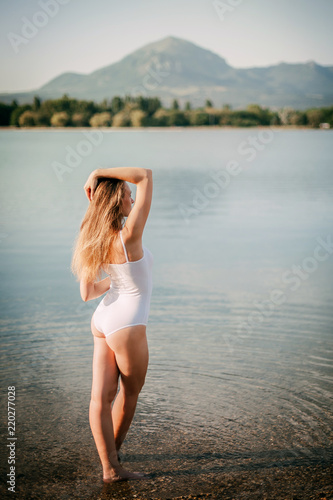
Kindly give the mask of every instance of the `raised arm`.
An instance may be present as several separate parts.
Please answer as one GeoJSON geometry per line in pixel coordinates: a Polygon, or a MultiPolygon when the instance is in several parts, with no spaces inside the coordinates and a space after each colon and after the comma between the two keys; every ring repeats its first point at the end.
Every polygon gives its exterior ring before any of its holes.
{"type": "Polygon", "coordinates": [[[137,184],[146,177],[148,170],[143,168],[137,167],[114,167],[116,168],[97,169],[92,172],[89,176],[84,186],[84,189],[90,202],[93,197],[97,184],[98,178],[104,177],[105,178],[112,178],[124,180],[132,183],[137,184]]]}
{"type": "Polygon", "coordinates": [[[89,200],[93,198],[95,188],[96,188],[98,178],[102,177],[120,179],[137,185],[137,187],[135,203],[125,223],[125,227],[128,233],[128,237],[133,240],[141,239],[145,224],[147,220],[151,206],[153,182],[151,170],[137,167],[114,167],[116,168],[98,169],[91,173],[84,187],[86,193],[89,200]]]}

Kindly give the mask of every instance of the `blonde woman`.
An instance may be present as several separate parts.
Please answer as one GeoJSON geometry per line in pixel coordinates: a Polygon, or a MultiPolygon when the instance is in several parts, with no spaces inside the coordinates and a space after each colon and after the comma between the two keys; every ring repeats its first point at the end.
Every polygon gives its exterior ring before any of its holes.
{"type": "Polygon", "coordinates": [[[72,269],[80,281],[80,293],[84,301],[92,300],[107,292],[97,307],[92,317],[91,328],[94,339],[93,374],[89,419],[92,432],[103,468],[103,481],[108,482],[143,478],[142,474],[127,471],[119,463],[119,450],[124,440],[133,418],[139,394],[144,384],[148,363],[148,348],[146,334],[152,288],[152,271],[153,257],[149,250],[142,245],[142,236],[151,206],[153,183],[151,170],[142,168],[120,167],[121,168],[98,169],[91,173],[84,187],[85,191],[90,203],[81,225],[73,254],[72,269]],[[136,185],[136,199],[134,204],[128,182],[136,185]],[[106,278],[100,279],[102,270],[109,274],[106,278]]]}

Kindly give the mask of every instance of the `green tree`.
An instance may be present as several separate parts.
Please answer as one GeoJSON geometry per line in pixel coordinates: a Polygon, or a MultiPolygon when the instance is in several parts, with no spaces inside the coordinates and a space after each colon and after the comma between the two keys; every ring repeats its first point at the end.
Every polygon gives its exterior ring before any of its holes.
{"type": "Polygon", "coordinates": [[[19,122],[20,127],[32,127],[36,125],[35,113],[34,112],[30,110],[26,110],[20,115],[18,120],[19,122]]]}
{"type": "Polygon", "coordinates": [[[158,126],[162,127],[170,125],[169,124],[169,112],[163,108],[159,108],[154,114],[151,121],[149,123],[150,126],[158,126]]]}
{"type": "Polygon", "coordinates": [[[173,109],[169,115],[169,125],[174,126],[186,126],[190,124],[188,117],[186,116],[184,112],[175,110],[174,111],[173,109]]]}
{"type": "Polygon", "coordinates": [[[20,126],[19,123],[19,118],[26,110],[30,110],[32,109],[31,105],[22,105],[15,107],[15,108],[12,113],[10,119],[10,125],[18,127],[20,126]]]}
{"type": "Polygon", "coordinates": [[[89,122],[92,127],[107,127],[111,126],[112,120],[112,116],[110,112],[103,112],[101,113],[97,113],[95,114],[91,117],[89,122]]]}
{"type": "Polygon", "coordinates": [[[135,127],[139,127],[144,126],[145,120],[145,119],[147,116],[147,115],[143,110],[139,109],[135,109],[130,112],[130,115],[131,125],[135,127]]]}
{"type": "Polygon", "coordinates": [[[139,109],[145,112],[147,116],[150,116],[154,114],[161,106],[161,102],[159,98],[148,98],[140,96],[135,98],[135,102],[137,103],[139,109]]]}
{"type": "Polygon", "coordinates": [[[282,125],[289,125],[290,123],[290,118],[295,111],[294,109],[289,107],[286,107],[279,110],[278,113],[279,118],[282,125]]]}
{"type": "Polygon", "coordinates": [[[33,106],[32,107],[33,111],[38,111],[40,109],[41,105],[41,101],[39,97],[38,96],[34,96],[33,106]]]}
{"type": "Polygon", "coordinates": [[[272,113],[272,115],[270,125],[275,126],[281,125],[281,121],[279,117],[279,114],[276,112],[272,113]]]}
{"type": "Polygon", "coordinates": [[[222,109],[219,114],[219,118],[218,121],[219,125],[224,126],[230,126],[232,121],[231,117],[232,115],[232,109],[231,105],[227,104],[223,104],[222,109]]]}
{"type": "Polygon", "coordinates": [[[223,109],[220,115],[219,124],[219,125],[224,126],[230,126],[232,123],[231,112],[229,109],[225,110],[223,109]]]}
{"type": "Polygon", "coordinates": [[[247,106],[246,111],[253,117],[257,117],[259,124],[264,125],[270,125],[272,117],[272,115],[271,111],[267,108],[263,108],[257,104],[251,104],[247,106]]]}
{"type": "Polygon", "coordinates": [[[0,126],[7,126],[11,123],[10,122],[11,115],[14,109],[13,105],[7,105],[3,103],[0,103],[0,126]]]}
{"type": "Polygon", "coordinates": [[[213,104],[211,100],[207,99],[205,102],[205,107],[210,108],[214,107],[213,106],[213,104]]]}
{"type": "Polygon", "coordinates": [[[148,98],[149,103],[148,106],[148,114],[151,115],[155,113],[156,111],[162,107],[162,104],[159,98],[155,97],[153,98],[148,98]]]}
{"type": "Polygon", "coordinates": [[[48,114],[46,113],[41,109],[39,111],[35,112],[35,121],[37,126],[43,126],[41,127],[50,126],[50,118],[48,114]]]}
{"type": "Polygon", "coordinates": [[[111,109],[113,114],[116,114],[123,109],[124,105],[124,103],[120,96],[116,96],[112,98],[111,105],[111,109]]]}
{"type": "MultiPolygon", "coordinates": [[[[79,114],[83,114],[84,118],[84,121],[88,121],[89,123],[89,119],[96,113],[102,111],[93,101],[86,101],[82,100],[76,102],[74,107],[73,114],[77,113],[79,114]]],[[[110,112],[111,108],[109,107],[106,111],[110,112]]]]}
{"type": "Polygon", "coordinates": [[[257,104],[249,104],[246,109],[248,112],[253,113],[258,115],[262,112],[262,108],[257,104]]]}
{"type": "Polygon", "coordinates": [[[291,112],[289,116],[289,123],[290,125],[299,126],[303,126],[307,124],[307,117],[306,113],[298,111],[294,110],[296,111],[291,112]]]}
{"type": "Polygon", "coordinates": [[[190,111],[191,109],[191,104],[188,100],[185,104],[185,111],[190,111]]]}
{"type": "Polygon", "coordinates": [[[131,122],[130,111],[128,111],[124,109],[115,115],[113,118],[112,126],[115,127],[126,127],[131,126],[131,122]]]}
{"type": "Polygon", "coordinates": [[[126,94],[124,98],[124,102],[125,104],[130,103],[134,103],[136,98],[130,95],[131,94],[126,94]]]}
{"type": "Polygon", "coordinates": [[[54,100],[46,100],[41,104],[41,108],[40,111],[41,111],[48,116],[49,120],[50,120],[54,112],[60,111],[62,110],[58,108],[60,107],[56,107],[55,102],[54,100]]]}
{"type": "Polygon", "coordinates": [[[175,110],[179,110],[180,107],[178,102],[175,98],[172,103],[172,109],[175,110]]]}
{"type": "Polygon", "coordinates": [[[139,96],[135,98],[135,102],[137,103],[139,110],[146,112],[148,112],[148,108],[149,102],[148,98],[141,96],[139,96]]]}
{"type": "Polygon", "coordinates": [[[51,118],[54,113],[63,112],[67,112],[70,117],[74,111],[75,113],[78,100],[71,99],[66,95],[60,99],[47,100],[42,103],[40,109],[51,118]]]}
{"type": "Polygon", "coordinates": [[[201,111],[194,111],[196,112],[192,112],[190,116],[190,124],[194,126],[204,126],[209,125],[209,114],[205,112],[201,111]]]}
{"type": "Polygon", "coordinates": [[[50,122],[52,126],[57,127],[64,127],[70,124],[70,118],[69,113],[68,113],[65,111],[60,111],[62,112],[57,112],[52,115],[50,122]]]}
{"type": "Polygon", "coordinates": [[[78,127],[85,127],[89,126],[89,121],[91,117],[88,113],[81,112],[77,112],[72,115],[72,117],[71,121],[73,126],[78,127]]]}
{"type": "Polygon", "coordinates": [[[325,122],[325,112],[321,109],[310,109],[306,111],[306,115],[309,126],[313,128],[319,128],[320,124],[321,123],[325,122]]]}
{"type": "Polygon", "coordinates": [[[58,100],[59,102],[59,106],[62,108],[58,111],[70,111],[71,104],[71,100],[68,95],[69,94],[64,94],[62,98],[58,100]]]}
{"type": "Polygon", "coordinates": [[[256,113],[254,113],[244,110],[238,110],[230,113],[231,123],[232,126],[243,127],[249,127],[261,125],[260,119],[256,113]]]}
{"type": "Polygon", "coordinates": [[[111,106],[108,105],[108,103],[107,99],[105,99],[101,102],[100,107],[99,105],[101,111],[109,111],[111,110],[111,106]]]}

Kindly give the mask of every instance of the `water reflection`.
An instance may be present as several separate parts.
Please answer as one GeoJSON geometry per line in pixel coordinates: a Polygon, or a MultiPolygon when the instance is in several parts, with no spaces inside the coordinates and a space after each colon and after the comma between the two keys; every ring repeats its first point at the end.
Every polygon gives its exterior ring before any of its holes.
{"type": "Polygon", "coordinates": [[[333,259],[331,255],[294,290],[281,281],[284,274],[313,254],[317,237],[330,235],[333,221],[332,199],[333,186],[328,135],[280,132],[261,156],[240,175],[186,223],[179,209],[180,202],[192,206],[194,188],[203,192],[211,169],[216,171],[237,154],[237,144],[246,138],[247,131],[213,131],[204,137],[197,133],[154,133],[154,144],[148,131],[137,134],[106,135],[101,147],[61,184],[52,177],[49,157],[76,137],[68,134],[37,133],[8,133],[2,146],[12,169],[4,168],[3,210],[7,237],[1,241],[2,279],[2,320],[1,371],[5,384],[18,386],[21,487],[35,493],[37,484],[40,497],[66,496],[88,498],[139,494],[148,491],[160,498],[207,490],[223,473],[247,473],[277,467],[326,466],[332,457],[332,279],[333,259]],[[149,326],[150,366],[132,429],[123,451],[128,466],[151,472],[150,486],[118,485],[111,490],[100,485],[100,467],[88,423],[93,341],[90,331],[90,317],[99,299],[83,305],[69,267],[74,236],[88,203],[79,187],[96,163],[103,164],[112,142],[114,158],[122,157],[122,164],[137,163],[136,155],[152,146],[147,165],[154,168],[154,202],[144,241],[154,254],[154,288],[149,326]],[[273,289],[283,290],[287,300],[269,311],[266,304],[273,289]],[[161,151],[169,151],[168,159],[161,155],[161,151]]]}

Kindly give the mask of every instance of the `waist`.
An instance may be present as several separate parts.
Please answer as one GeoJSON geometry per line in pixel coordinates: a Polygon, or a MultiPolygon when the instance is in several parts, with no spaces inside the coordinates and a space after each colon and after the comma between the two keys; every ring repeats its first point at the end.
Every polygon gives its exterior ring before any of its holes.
{"type": "Polygon", "coordinates": [[[111,285],[108,291],[109,294],[130,295],[143,295],[148,294],[151,292],[152,288],[152,280],[149,280],[143,284],[140,284],[140,286],[130,285],[125,286],[123,285],[119,285],[115,283],[111,283],[111,285]]]}

